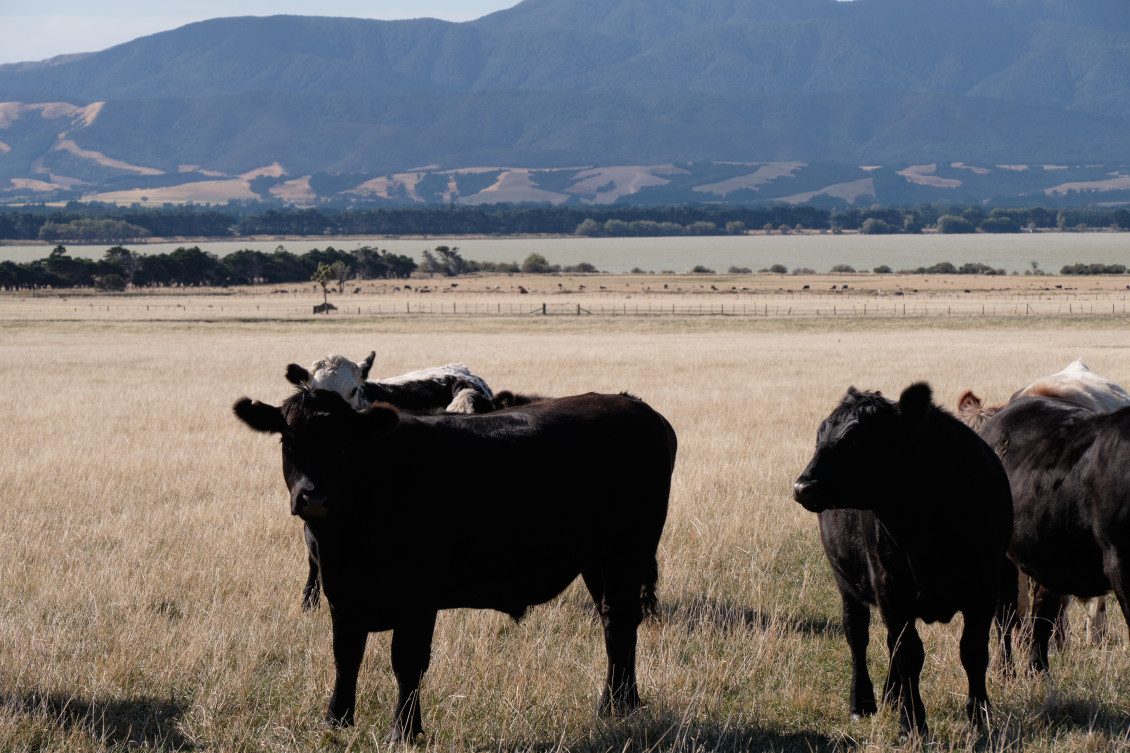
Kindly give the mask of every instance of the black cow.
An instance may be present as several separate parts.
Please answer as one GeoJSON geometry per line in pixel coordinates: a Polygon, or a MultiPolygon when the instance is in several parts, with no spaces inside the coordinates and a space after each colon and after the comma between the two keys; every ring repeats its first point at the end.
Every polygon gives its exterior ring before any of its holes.
{"type": "MultiPolygon", "coordinates": [[[[914,621],[947,622],[960,610],[964,620],[959,652],[969,683],[966,713],[977,724],[989,715],[989,703],[985,682],[990,628],[998,605],[998,584],[1016,583],[1016,574],[1004,556],[1012,529],[1012,506],[1007,476],[993,452],[972,430],[933,404],[929,385],[918,382],[905,390],[896,404],[876,392],[849,390],[840,404],[819,426],[815,454],[794,485],[794,498],[807,509],[819,513],[820,536],[842,598],[843,625],[851,653],[852,671],[850,706],[853,717],[876,712],[874,691],[866,667],[870,605],[878,605],[886,627],[890,662],[883,699],[899,706],[902,733],[927,731],[925,711],[918,687],[925,654],[914,621]]],[[[1015,602],[1015,593],[1008,593],[1004,602],[1015,602]]]]}
{"type": "Polygon", "coordinates": [[[321,584],[331,610],[336,678],[327,720],[339,726],[353,723],[357,674],[369,631],[393,630],[391,663],[400,688],[390,740],[412,739],[421,729],[417,687],[428,665],[436,610],[461,607],[498,609],[518,619],[528,607],[554,598],[580,573],[599,610],[609,662],[599,712],[624,713],[640,704],[635,677],[636,630],[645,612],[655,608],[656,552],[666,515],[677,440],[669,423],[645,403],[630,396],[585,394],[482,415],[449,414],[409,415],[383,403],[357,413],[335,392],[301,389],[278,408],[244,398],[234,405],[237,416],[255,430],[282,434],[283,473],[291,494],[291,512],[303,518],[317,554],[321,584]],[[481,472],[500,463],[509,470],[502,476],[481,472]],[[443,472],[437,472],[436,458],[443,458],[443,472]]]}
{"type": "Polygon", "coordinates": [[[1130,454],[1130,408],[1100,414],[1048,397],[1020,397],[1002,408],[985,422],[980,435],[999,455],[1010,480],[1013,496],[1015,526],[1009,554],[1019,567],[1039,584],[1035,593],[1032,657],[1032,665],[1041,671],[1048,668],[1048,644],[1061,595],[1068,594],[1083,598],[1102,596],[1113,589],[1130,624],[1130,473],[1126,464],[1130,454]]]}
{"type": "MultiPolygon", "coordinates": [[[[355,408],[365,407],[377,401],[388,403],[400,409],[420,412],[445,410],[464,413],[494,411],[491,401],[494,396],[485,382],[460,363],[420,370],[384,380],[367,381],[375,356],[375,351],[358,365],[343,356],[333,355],[315,362],[310,370],[293,363],[287,366],[286,379],[299,388],[325,387],[336,391],[355,408]]],[[[309,552],[308,578],[303,589],[302,608],[307,611],[317,606],[319,595],[318,567],[315,541],[307,528],[305,538],[309,552]]]]}

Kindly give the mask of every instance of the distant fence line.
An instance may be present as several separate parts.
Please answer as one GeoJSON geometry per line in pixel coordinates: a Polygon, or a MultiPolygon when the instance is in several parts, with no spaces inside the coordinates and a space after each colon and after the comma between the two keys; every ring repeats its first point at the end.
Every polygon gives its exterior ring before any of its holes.
{"type": "MultiPolygon", "coordinates": [[[[149,318],[211,317],[284,318],[305,319],[400,316],[407,317],[477,316],[514,317],[566,316],[581,317],[740,317],[765,319],[808,318],[883,318],[959,316],[964,317],[990,316],[995,317],[1108,315],[1127,313],[1125,296],[1118,300],[1094,301],[1044,301],[1018,300],[991,302],[959,301],[874,301],[860,302],[786,301],[761,303],[659,302],[654,301],[525,303],[507,302],[409,301],[340,305],[331,312],[314,314],[312,305],[296,306],[292,305],[221,303],[85,303],[60,300],[57,305],[42,306],[43,299],[37,301],[41,309],[55,313],[118,314],[147,314],[149,318]]],[[[20,302],[10,298],[0,301],[0,312],[18,310],[20,302]]]]}

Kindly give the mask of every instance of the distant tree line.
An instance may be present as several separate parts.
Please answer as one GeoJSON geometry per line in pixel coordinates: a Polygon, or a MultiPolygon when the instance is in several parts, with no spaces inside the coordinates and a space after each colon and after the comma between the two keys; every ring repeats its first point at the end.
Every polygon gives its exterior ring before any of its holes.
{"type": "Polygon", "coordinates": [[[280,247],[269,253],[252,250],[240,250],[221,258],[198,247],[181,247],[170,253],[149,255],[138,254],[120,246],[108,249],[101,259],[92,260],[68,256],[65,246],[56,246],[46,258],[23,264],[7,261],[0,263],[0,288],[17,289],[91,287],[103,290],[122,290],[128,287],[213,286],[309,282],[322,265],[340,271],[341,282],[347,277],[360,279],[407,278],[416,270],[417,263],[410,257],[366,247],[347,252],[328,247],[324,250],[314,249],[298,256],[280,247]]]}
{"type": "Polygon", "coordinates": [[[796,230],[855,231],[869,234],[916,233],[930,228],[946,233],[1006,233],[1050,229],[1066,231],[1106,228],[1130,229],[1130,208],[993,208],[927,205],[911,208],[872,207],[829,210],[805,205],[754,207],[680,205],[657,207],[640,206],[568,207],[505,205],[335,210],[326,208],[256,210],[243,205],[228,208],[170,207],[127,208],[72,202],[63,208],[33,207],[0,210],[0,239],[63,242],[121,242],[146,238],[217,238],[247,236],[507,235],[538,234],[603,236],[607,237],[740,234],[749,230],[791,232],[796,230]]]}

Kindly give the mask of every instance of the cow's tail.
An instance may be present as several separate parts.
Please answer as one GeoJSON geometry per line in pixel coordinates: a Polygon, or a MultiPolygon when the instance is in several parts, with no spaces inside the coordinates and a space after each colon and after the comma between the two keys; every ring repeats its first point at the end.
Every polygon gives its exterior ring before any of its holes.
{"type": "Polygon", "coordinates": [[[656,558],[652,557],[644,570],[640,593],[642,613],[645,619],[649,617],[658,618],[658,604],[656,594],[656,586],[658,578],[658,564],[656,558]]]}

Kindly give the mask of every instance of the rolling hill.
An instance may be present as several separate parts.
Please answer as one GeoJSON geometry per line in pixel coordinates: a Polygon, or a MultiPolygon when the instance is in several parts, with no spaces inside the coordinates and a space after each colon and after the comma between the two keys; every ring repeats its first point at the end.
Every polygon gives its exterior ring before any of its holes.
{"type": "Polygon", "coordinates": [[[0,200],[95,197],[117,200],[346,199],[393,203],[451,201],[720,201],[815,200],[828,202],[970,200],[1126,201],[1130,146],[1130,7],[1122,0],[529,0],[467,24],[425,20],[389,22],[294,16],[212,19],[87,55],[0,67],[0,200]],[[770,164],[778,177],[723,192],[702,189],[730,162],[749,175],[770,164]],[[594,187],[585,171],[598,168],[622,177],[594,187]],[[935,165],[932,181],[906,169],[935,165]]]}

